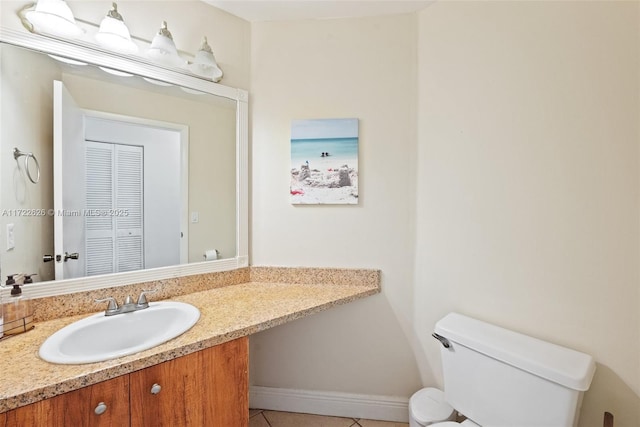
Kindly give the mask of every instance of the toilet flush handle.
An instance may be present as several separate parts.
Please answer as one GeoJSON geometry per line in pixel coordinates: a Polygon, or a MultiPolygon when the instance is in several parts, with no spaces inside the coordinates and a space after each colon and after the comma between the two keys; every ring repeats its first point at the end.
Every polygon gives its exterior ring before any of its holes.
{"type": "Polygon", "coordinates": [[[450,348],[450,344],[448,340],[444,337],[434,332],[432,335],[435,338],[439,341],[440,341],[442,345],[446,348],[450,348]]]}

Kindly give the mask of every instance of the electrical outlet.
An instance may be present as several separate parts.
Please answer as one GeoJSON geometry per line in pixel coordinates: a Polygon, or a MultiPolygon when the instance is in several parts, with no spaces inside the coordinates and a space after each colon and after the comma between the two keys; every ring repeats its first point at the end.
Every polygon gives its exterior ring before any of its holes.
{"type": "Polygon", "coordinates": [[[11,223],[6,225],[6,232],[7,246],[7,250],[11,250],[15,248],[14,226],[14,225],[15,224],[11,223]]]}

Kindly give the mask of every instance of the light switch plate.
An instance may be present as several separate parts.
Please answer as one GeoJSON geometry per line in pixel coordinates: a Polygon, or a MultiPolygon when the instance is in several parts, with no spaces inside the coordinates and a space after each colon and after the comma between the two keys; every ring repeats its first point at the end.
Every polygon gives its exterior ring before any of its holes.
{"type": "Polygon", "coordinates": [[[11,250],[15,248],[14,226],[14,225],[15,224],[11,223],[6,225],[6,232],[7,246],[7,250],[11,250]]]}

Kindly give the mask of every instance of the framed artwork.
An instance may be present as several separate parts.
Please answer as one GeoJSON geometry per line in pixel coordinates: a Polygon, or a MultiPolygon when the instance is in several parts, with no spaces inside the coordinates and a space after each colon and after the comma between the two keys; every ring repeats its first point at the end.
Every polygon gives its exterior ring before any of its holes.
{"type": "Polygon", "coordinates": [[[291,173],[290,196],[292,204],[358,204],[358,118],[338,118],[336,119],[320,119],[298,120],[292,121],[290,142],[291,150],[291,173]]]}

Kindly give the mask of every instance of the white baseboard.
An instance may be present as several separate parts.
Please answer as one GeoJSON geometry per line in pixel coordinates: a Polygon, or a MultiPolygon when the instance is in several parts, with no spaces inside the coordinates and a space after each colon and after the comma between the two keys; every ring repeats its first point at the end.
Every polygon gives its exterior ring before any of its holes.
{"type": "Polygon", "coordinates": [[[314,391],[256,386],[250,386],[249,393],[249,404],[251,408],[324,415],[401,422],[409,422],[408,403],[408,398],[389,396],[369,395],[319,391],[314,391]]]}

